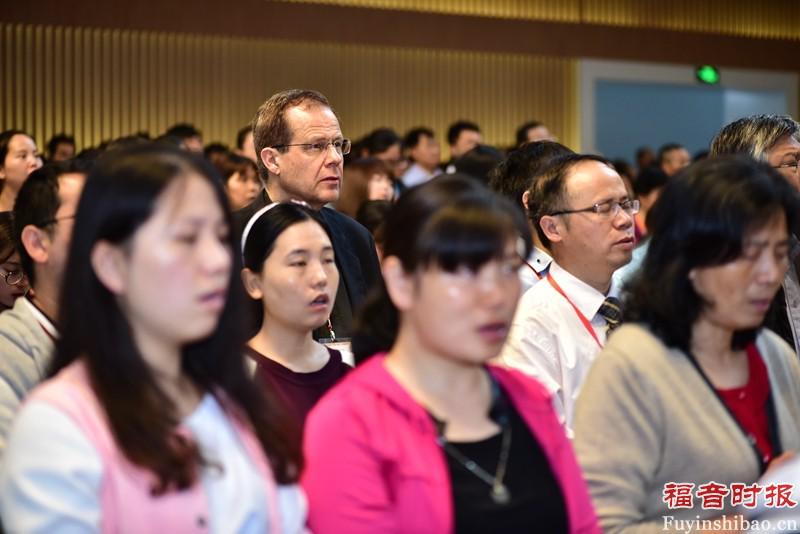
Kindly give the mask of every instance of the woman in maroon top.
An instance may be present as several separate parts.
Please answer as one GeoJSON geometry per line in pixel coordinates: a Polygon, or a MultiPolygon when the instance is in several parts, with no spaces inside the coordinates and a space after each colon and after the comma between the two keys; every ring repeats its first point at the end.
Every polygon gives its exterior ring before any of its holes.
{"type": "Polygon", "coordinates": [[[256,363],[255,377],[284,402],[296,421],[302,425],[307,414],[320,397],[349,370],[338,351],[327,348],[313,339],[312,331],[328,323],[339,283],[339,275],[328,229],[315,212],[302,205],[294,203],[275,203],[265,207],[254,214],[244,229],[242,240],[244,266],[242,277],[245,288],[250,297],[259,301],[260,330],[247,344],[246,353],[256,363]]]}

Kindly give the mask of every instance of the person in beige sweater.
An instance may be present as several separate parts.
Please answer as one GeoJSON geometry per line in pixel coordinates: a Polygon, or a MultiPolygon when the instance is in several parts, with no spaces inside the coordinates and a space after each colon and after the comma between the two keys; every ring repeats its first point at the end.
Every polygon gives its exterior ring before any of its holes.
{"type": "Polygon", "coordinates": [[[800,364],[790,347],[777,335],[759,327],[789,265],[789,228],[798,212],[796,197],[784,180],[766,165],[739,158],[721,158],[697,164],[672,180],[647,220],[652,232],[650,248],[640,272],[631,283],[625,305],[626,318],[634,323],[619,328],[611,337],[589,373],[576,405],[575,446],[602,526],[607,533],[642,533],[705,528],[700,519],[728,519],[717,532],[738,531],[742,522],[728,493],[717,510],[704,507],[700,487],[712,481],[729,490],[732,483],[754,484],[765,471],[781,463],[800,448],[800,364]],[[692,484],[690,508],[675,508],[665,488],[669,483],[692,484]]]}

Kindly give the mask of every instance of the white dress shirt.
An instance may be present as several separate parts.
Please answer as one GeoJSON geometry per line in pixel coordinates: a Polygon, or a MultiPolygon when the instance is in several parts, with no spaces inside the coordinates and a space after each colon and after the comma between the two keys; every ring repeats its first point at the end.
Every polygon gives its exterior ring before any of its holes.
{"type": "MultiPolygon", "coordinates": [[[[553,395],[553,405],[571,438],[574,404],[590,366],[601,349],[597,342],[604,345],[608,327],[604,318],[596,313],[607,297],[575,277],[553,261],[550,265],[549,273],[572,302],[590,323],[597,337],[597,341],[588,331],[573,307],[548,281],[542,280],[524,294],[519,302],[508,339],[499,357],[503,364],[520,370],[540,381],[553,395]]],[[[617,289],[613,282],[609,295],[617,296],[617,289]]]]}
{"type": "Polygon", "coordinates": [[[544,251],[534,246],[529,256],[526,261],[520,268],[518,272],[522,287],[522,292],[525,292],[546,276],[550,263],[553,261],[551,256],[544,251]]]}
{"type": "Polygon", "coordinates": [[[401,181],[408,187],[412,187],[428,181],[432,178],[443,172],[437,168],[432,172],[430,172],[414,162],[401,177],[401,181]]]}

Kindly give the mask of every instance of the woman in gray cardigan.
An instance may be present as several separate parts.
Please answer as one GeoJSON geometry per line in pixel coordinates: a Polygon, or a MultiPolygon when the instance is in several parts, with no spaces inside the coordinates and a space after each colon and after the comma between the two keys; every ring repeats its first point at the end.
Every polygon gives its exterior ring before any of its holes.
{"type": "Polygon", "coordinates": [[[604,531],[635,533],[710,528],[699,520],[717,518],[716,531],[737,531],[742,525],[735,506],[742,496],[731,484],[753,484],[763,474],[800,447],[800,363],[790,347],[775,334],[759,327],[790,263],[790,234],[798,209],[795,191],[773,169],[751,160],[723,158],[701,162],[671,180],[647,219],[652,239],[646,259],[628,289],[625,311],[628,324],[615,331],[591,370],[576,405],[575,447],[604,531]]]}

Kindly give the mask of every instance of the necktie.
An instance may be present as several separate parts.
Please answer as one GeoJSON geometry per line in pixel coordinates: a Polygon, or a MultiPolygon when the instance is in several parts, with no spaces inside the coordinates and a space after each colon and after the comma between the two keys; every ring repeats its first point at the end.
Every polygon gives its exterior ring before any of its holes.
{"type": "Polygon", "coordinates": [[[623,317],[621,303],[618,298],[608,296],[604,301],[597,313],[601,315],[606,321],[608,325],[608,332],[612,331],[616,328],[621,325],[623,317]]]}

